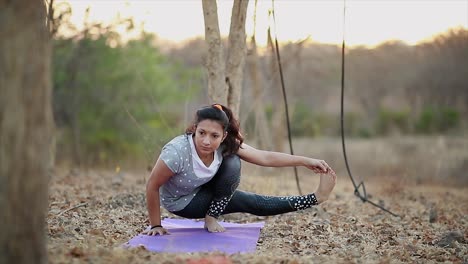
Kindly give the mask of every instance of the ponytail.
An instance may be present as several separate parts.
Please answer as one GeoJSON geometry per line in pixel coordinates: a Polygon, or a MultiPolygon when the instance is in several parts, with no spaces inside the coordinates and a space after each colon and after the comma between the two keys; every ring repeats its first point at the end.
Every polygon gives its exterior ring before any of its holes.
{"type": "Polygon", "coordinates": [[[217,104],[222,107],[222,109],[227,116],[229,121],[227,129],[226,128],[227,135],[225,139],[222,144],[223,145],[224,145],[223,155],[227,156],[228,155],[232,154],[237,153],[244,140],[244,139],[240,131],[240,123],[234,116],[232,112],[232,110],[225,106],[221,105],[217,104]]]}

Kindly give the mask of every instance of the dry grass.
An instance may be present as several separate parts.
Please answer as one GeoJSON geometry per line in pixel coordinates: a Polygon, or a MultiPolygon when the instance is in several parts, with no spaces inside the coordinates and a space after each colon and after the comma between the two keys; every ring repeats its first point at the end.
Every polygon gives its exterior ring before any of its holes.
{"type": "MultiPolygon", "coordinates": [[[[461,184],[468,185],[468,141],[468,137],[433,136],[429,137],[393,137],[369,140],[363,139],[346,139],[346,146],[349,163],[354,176],[365,181],[372,181],[375,177],[379,180],[382,178],[415,183],[423,182],[447,185],[451,184],[457,185],[461,184]]],[[[316,157],[320,157],[330,162],[340,175],[347,175],[343,158],[341,139],[333,138],[323,139],[298,139],[294,141],[295,153],[316,157]]]]}
{"type": "MultiPolygon", "coordinates": [[[[367,143],[363,141],[350,144],[353,168],[360,169],[372,200],[382,204],[403,218],[396,218],[362,202],[353,195],[352,185],[338,163],[334,164],[339,172],[339,182],[329,202],[318,207],[304,211],[263,218],[244,214],[235,214],[224,217],[228,222],[266,221],[255,253],[228,255],[218,253],[182,254],[152,253],[140,248],[124,250],[119,246],[141,231],[147,224],[144,191],[146,171],[117,173],[110,171],[57,169],[51,179],[48,218],[48,250],[51,263],[146,263],[150,262],[165,263],[311,263],[315,262],[342,263],[396,263],[403,262],[432,263],[445,261],[459,263],[468,261],[468,186],[462,183],[457,187],[442,184],[437,178],[430,179],[430,185],[423,179],[416,179],[409,173],[403,176],[395,174],[391,177],[383,174],[370,177],[364,172],[381,171],[376,164],[385,164],[385,159],[369,153],[370,149],[389,144],[384,142],[367,143]],[[363,163],[367,163],[366,168],[359,168],[363,163]],[[370,160],[369,155],[376,157],[370,160]]],[[[291,170],[275,169],[260,169],[244,165],[241,188],[261,193],[282,195],[297,193],[291,170]]],[[[298,149],[297,153],[304,154],[324,153],[328,161],[338,160],[336,142],[309,142],[311,148],[298,149]],[[312,149],[311,153],[307,153],[305,149],[312,149]]],[[[304,170],[300,170],[301,185],[304,192],[313,192],[319,178],[304,170]]],[[[458,153],[446,153],[445,157],[466,155],[467,148],[459,154],[461,143],[448,141],[448,149],[458,153]]],[[[398,159],[407,172],[422,166],[414,164],[399,155],[398,159]]],[[[414,153],[433,154],[415,148],[411,153],[413,161],[426,159],[414,156],[414,153]]],[[[394,147],[381,153],[406,153],[394,147]]],[[[163,211],[163,217],[175,217],[163,211]]],[[[385,169],[394,172],[402,169],[385,169]]],[[[465,175],[454,179],[465,179],[465,175]]],[[[424,143],[420,148],[427,149],[424,143]]]]}

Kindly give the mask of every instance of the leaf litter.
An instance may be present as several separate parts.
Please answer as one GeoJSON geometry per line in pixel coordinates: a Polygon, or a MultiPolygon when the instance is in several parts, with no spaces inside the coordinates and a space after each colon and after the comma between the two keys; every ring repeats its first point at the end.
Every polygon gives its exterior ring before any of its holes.
{"type": "MultiPolygon", "coordinates": [[[[121,174],[117,185],[114,172],[102,170],[71,171],[56,169],[50,183],[47,222],[49,262],[54,263],[146,263],[150,262],[165,263],[367,263],[398,263],[402,262],[425,263],[447,262],[464,263],[468,262],[468,193],[466,187],[456,187],[425,185],[412,185],[396,187],[390,191],[375,184],[367,189],[377,189],[378,197],[402,218],[394,217],[376,208],[362,202],[349,191],[349,183],[344,180],[338,184],[330,200],[320,206],[302,211],[267,217],[261,217],[245,214],[235,214],[224,216],[223,220],[238,223],[265,221],[265,226],[261,232],[255,253],[230,255],[218,252],[208,253],[188,253],[182,254],[150,252],[143,248],[123,249],[121,245],[142,231],[148,224],[145,195],[145,173],[133,173],[121,174]]],[[[162,217],[179,218],[162,209],[162,217]]]]}

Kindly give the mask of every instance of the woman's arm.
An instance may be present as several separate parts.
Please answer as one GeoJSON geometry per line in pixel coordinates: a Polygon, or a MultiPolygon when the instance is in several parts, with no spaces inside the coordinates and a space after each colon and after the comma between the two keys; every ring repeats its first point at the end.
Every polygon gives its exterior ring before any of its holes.
{"type": "MultiPolygon", "coordinates": [[[[160,202],[159,189],[162,185],[170,179],[174,174],[161,159],[158,159],[152,171],[146,187],[146,192],[147,208],[151,227],[153,226],[161,225],[160,202]]],[[[154,228],[143,233],[150,235],[154,235],[158,234],[162,235],[168,232],[163,228],[154,228]]]]}
{"type": "Polygon", "coordinates": [[[243,143],[237,154],[244,160],[251,163],[262,166],[271,167],[304,166],[312,170],[317,173],[330,173],[334,174],[334,172],[331,168],[325,161],[301,156],[287,154],[285,153],[259,150],[250,146],[243,143]]]}

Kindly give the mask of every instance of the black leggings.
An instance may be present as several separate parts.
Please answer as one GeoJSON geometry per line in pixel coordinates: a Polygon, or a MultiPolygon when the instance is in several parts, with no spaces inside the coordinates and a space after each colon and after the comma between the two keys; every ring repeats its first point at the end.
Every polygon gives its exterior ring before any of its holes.
{"type": "Polygon", "coordinates": [[[309,208],[318,203],[314,194],[310,194],[301,196],[267,196],[236,190],[240,182],[240,173],[241,165],[240,158],[236,155],[231,155],[224,158],[222,163],[217,173],[210,182],[204,184],[189,204],[184,209],[172,213],[185,218],[203,218],[207,215],[217,218],[221,215],[240,212],[243,213],[248,213],[259,216],[267,216],[280,214],[309,208]]]}

